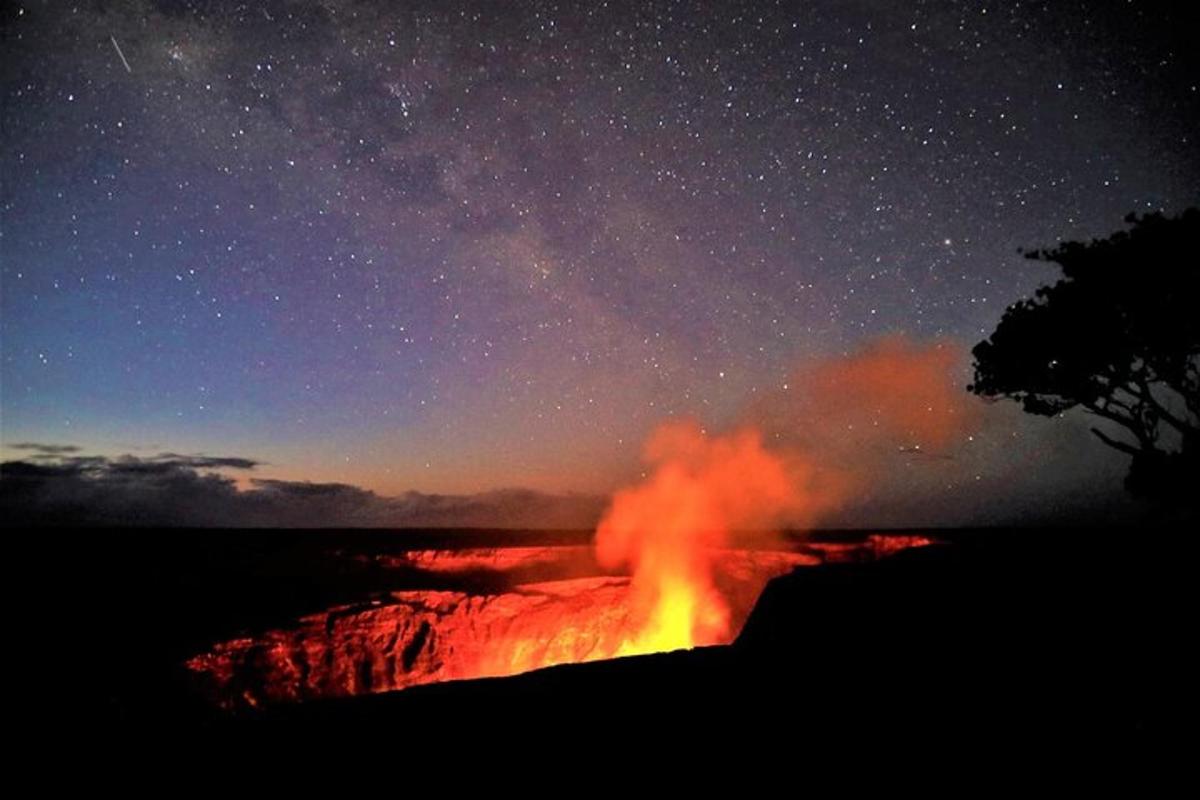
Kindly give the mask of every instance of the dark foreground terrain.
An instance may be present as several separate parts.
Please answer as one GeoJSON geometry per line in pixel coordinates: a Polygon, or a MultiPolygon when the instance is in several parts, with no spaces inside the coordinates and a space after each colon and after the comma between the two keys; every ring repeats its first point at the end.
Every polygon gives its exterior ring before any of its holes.
{"type": "MultiPolygon", "coordinates": [[[[393,547],[378,533],[119,532],[43,533],[34,559],[46,569],[37,617],[30,617],[27,643],[34,679],[21,687],[43,709],[32,736],[82,738],[93,747],[192,749],[198,745],[249,742],[260,748],[289,742],[384,743],[408,754],[547,750],[599,751],[638,761],[659,748],[698,745],[727,752],[800,758],[809,745],[838,746],[861,752],[919,746],[933,753],[964,747],[983,752],[1029,747],[1119,753],[1128,760],[1178,750],[1191,726],[1194,547],[1186,530],[1117,530],[939,531],[942,544],[903,551],[878,561],[804,567],[769,583],[734,646],[557,667],[515,677],[428,685],[394,693],[276,706],[251,714],[222,714],[189,689],[181,661],[207,643],[247,627],[270,625],[395,582],[367,561],[343,560],[331,572],[322,556],[335,535],[342,550],[393,547]]],[[[544,534],[526,542],[580,545],[581,534],[544,534]]],[[[458,534],[465,546],[494,545],[501,534],[458,534]]]]}

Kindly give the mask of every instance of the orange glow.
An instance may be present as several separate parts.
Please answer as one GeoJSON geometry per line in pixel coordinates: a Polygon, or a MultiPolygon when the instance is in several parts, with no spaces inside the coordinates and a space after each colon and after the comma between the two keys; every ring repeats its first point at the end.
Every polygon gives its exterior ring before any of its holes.
{"type": "MultiPolygon", "coordinates": [[[[515,585],[497,594],[471,594],[460,591],[396,591],[372,605],[335,607],[300,619],[290,626],[222,642],[185,663],[202,689],[217,705],[231,709],[316,698],[390,691],[433,682],[516,674],[549,666],[611,658],[622,654],[623,645],[639,636],[641,624],[632,612],[631,578],[622,576],[593,576],[515,585]]],[[[808,553],[728,550],[718,554],[713,581],[728,597],[729,641],[744,622],[766,581],[797,566],[818,564],[821,559],[808,553]]],[[[493,565],[506,572],[532,560],[546,567],[559,559],[573,571],[578,557],[573,548],[519,548],[515,558],[502,548],[494,551],[495,560],[479,549],[465,556],[472,566],[493,565]]],[[[441,551],[442,558],[423,550],[418,559],[444,566],[459,557],[452,551],[441,551]]]]}
{"type": "Polygon", "coordinates": [[[647,442],[644,455],[654,471],[642,484],[617,492],[596,533],[597,561],[606,568],[630,567],[634,632],[620,647],[619,655],[666,651],[729,641],[731,613],[723,595],[713,586],[714,562],[737,531],[767,529],[802,511],[812,512],[817,504],[809,486],[813,472],[803,462],[767,452],[757,431],[748,427],[725,436],[710,437],[694,422],[674,422],[661,425],[647,442]]]}
{"type": "Polygon", "coordinates": [[[899,334],[877,339],[857,353],[800,366],[789,380],[791,390],[754,405],[748,414],[777,440],[801,447],[826,467],[841,466],[861,477],[880,452],[894,452],[897,447],[928,451],[946,447],[975,424],[979,404],[964,391],[966,376],[959,373],[967,358],[961,346],[951,342],[919,342],[899,334]]]}
{"type": "Polygon", "coordinates": [[[527,547],[413,551],[371,558],[380,566],[437,575],[486,574],[506,587],[487,591],[396,591],[372,606],[334,609],[300,620],[291,628],[222,643],[187,663],[224,705],[392,690],[429,682],[519,673],[552,665],[728,643],[736,636],[767,581],[799,565],[883,557],[898,549],[931,543],[925,536],[872,536],[855,543],[817,543],[802,549],[760,549],[763,534],[784,526],[803,530],[871,480],[897,450],[944,448],[972,421],[954,373],[962,353],[947,345],[921,345],[892,336],[853,356],[807,367],[794,379],[795,389],[749,409],[745,418],[756,422],[713,436],[692,420],[675,420],[660,425],[645,442],[643,456],[649,468],[643,481],[616,492],[597,526],[594,547],[527,547]]]}
{"type": "Polygon", "coordinates": [[[820,408],[838,411],[838,417],[857,417],[882,427],[879,433],[900,437],[909,445],[941,447],[968,423],[968,397],[961,385],[954,381],[954,366],[962,359],[961,348],[950,343],[922,345],[896,335],[879,339],[863,352],[848,358],[828,361],[817,367],[811,376],[811,390],[820,408]]]}

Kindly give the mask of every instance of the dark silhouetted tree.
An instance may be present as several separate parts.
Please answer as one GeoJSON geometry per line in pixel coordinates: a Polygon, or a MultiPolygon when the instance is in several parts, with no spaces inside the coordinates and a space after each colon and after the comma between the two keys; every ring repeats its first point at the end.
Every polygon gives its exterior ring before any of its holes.
{"type": "Polygon", "coordinates": [[[1120,427],[1091,430],[1104,443],[1132,457],[1125,487],[1136,495],[1196,506],[1200,501],[1200,337],[1200,210],[1190,209],[1174,219],[1158,214],[1126,217],[1132,228],[1098,241],[1064,243],[1054,249],[1026,253],[1029,258],[1058,264],[1063,279],[1008,307],[992,336],[973,348],[975,376],[969,390],[984,397],[1016,399],[1030,413],[1053,417],[1077,406],[1120,427]]]}

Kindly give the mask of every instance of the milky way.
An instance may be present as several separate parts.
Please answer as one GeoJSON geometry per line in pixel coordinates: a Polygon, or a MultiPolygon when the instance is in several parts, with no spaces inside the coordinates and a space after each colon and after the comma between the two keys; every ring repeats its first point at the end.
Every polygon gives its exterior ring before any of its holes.
{"type": "MultiPolygon", "coordinates": [[[[1176,211],[1200,201],[1198,68],[1185,25],[1158,10],[1122,3],[499,3],[142,3],[11,4],[3,12],[2,400],[4,441],[72,445],[97,454],[177,452],[252,457],[264,477],[348,482],[390,495],[406,490],[461,492],[520,486],[552,491],[604,492],[638,472],[638,443],[664,417],[689,415],[719,429],[756,397],[781,391],[799,361],[849,351],[890,332],[970,346],[991,332],[1004,307],[1053,277],[1046,265],[1025,261],[1016,250],[1112,233],[1129,211],[1176,211]]],[[[897,492],[924,468],[958,508],[1062,502],[1095,484],[1119,485],[1122,465],[1069,421],[1054,429],[1000,409],[952,465],[897,464],[897,492]]]]}

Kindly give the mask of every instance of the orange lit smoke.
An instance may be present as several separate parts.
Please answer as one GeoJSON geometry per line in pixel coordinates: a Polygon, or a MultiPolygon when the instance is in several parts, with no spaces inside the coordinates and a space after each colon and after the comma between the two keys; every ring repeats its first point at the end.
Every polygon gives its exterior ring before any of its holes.
{"type": "Polygon", "coordinates": [[[731,636],[729,607],[713,583],[714,561],[736,531],[770,529],[784,519],[811,514],[828,504],[815,493],[814,471],[806,462],[767,451],[757,430],[746,428],[724,436],[710,437],[694,422],[670,422],[659,427],[646,443],[644,454],[654,471],[643,483],[616,493],[596,532],[597,561],[607,568],[629,567],[632,571],[631,613],[635,616],[637,634],[622,644],[619,655],[654,652],[727,642],[731,636]]]}
{"type": "Polygon", "coordinates": [[[642,483],[616,493],[596,532],[597,559],[604,567],[632,569],[631,609],[638,633],[623,642],[619,654],[655,652],[730,641],[729,606],[713,584],[714,560],[737,532],[771,530],[782,524],[801,528],[845,500],[851,486],[866,480],[876,470],[880,452],[894,452],[894,448],[943,448],[968,421],[963,389],[953,381],[953,369],[961,354],[946,344],[918,345],[898,336],[879,340],[855,356],[822,362],[799,372],[796,388],[750,414],[763,417],[765,424],[746,424],[729,435],[708,436],[695,422],[667,422],[654,431],[643,452],[653,471],[642,483]],[[775,446],[764,446],[764,429],[775,446]]]}
{"type": "Polygon", "coordinates": [[[764,430],[770,441],[784,447],[801,449],[826,468],[842,469],[860,480],[884,465],[898,449],[928,452],[944,449],[975,424],[978,405],[965,390],[965,377],[956,372],[965,362],[965,351],[959,344],[943,341],[920,343],[898,334],[876,339],[860,351],[844,357],[826,359],[803,365],[793,372],[786,389],[755,404],[746,415],[764,430]]]}

